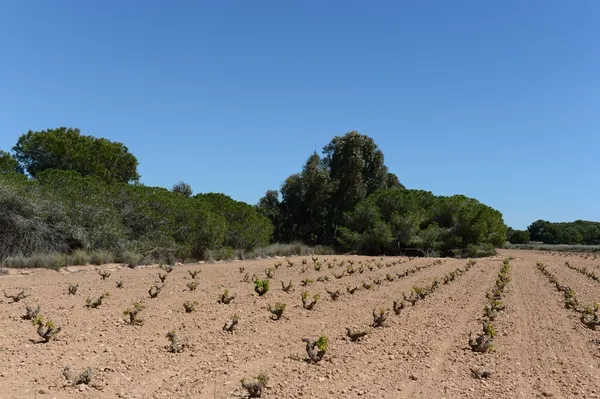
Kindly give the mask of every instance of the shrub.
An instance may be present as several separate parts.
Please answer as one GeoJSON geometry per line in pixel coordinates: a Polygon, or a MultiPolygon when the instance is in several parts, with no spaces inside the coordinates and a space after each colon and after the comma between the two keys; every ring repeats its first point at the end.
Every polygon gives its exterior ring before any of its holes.
{"type": "Polygon", "coordinates": [[[314,281],[315,280],[306,278],[301,281],[301,285],[305,287],[314,284],[314,281]]]}
{"type": "Polygon", "coordinates": [[[26,311],[25,315],[22,316],[22,319],[27,320],[31,320],[35,319],[38,315],[40,311],[40,309],[39,304],[35,309],[26,304],[26,311]]]}
{"type": "MultiPolygon", "coordinates": [[[[329,255],[334,254],[333,248],[324,246],[317,246],[313,247],[297,242],[293,243],[275,243],[265,247],[255,248],[249,251],[241,253],[239,257],[244,259],[265,258],[271,258],[277,256],[283,257],[298,256],[307,256],[312,254],[321,255],[329,255]]],[[[287,266],[293,266],[293,261],[291,265],[287,266]]]]}
{"type": "Polygon", "coordinates": [[[261,297],[265,295],[269,290],[269,279],[259,280],[258,279],[254,281],[255,287],[254,289],[257,294],[261,297]]]}
{"type": "Polygon", "coordinates": [[[237,329],[237,327],[239,320],[239,316],[235,313],[230,320],[226,322],[223,328],[224,331],[232,333],[237,329]]]}
{"type": "Polygon", "coordinates": [[[92,369],[88,366],[82,373],[78,374],[73,372],[70,366],[68,366],[63,369],[63,376],[70,382],[72,386],[74,386],[82,384],[89,385],[92,379],[92,369]]]}
{"type": "Polygon", "coordinates": [[[139,265],[142,263],[144,256],[141,254],[136,252],[126,251],[120,256],[115,259],[121,262],[122,263],[126,264],[130,267],[134,267],[139,265]]]}
{"type": "Polygon", "coordinates": [[[309,360],[314,363],[321,361],[328,348],[328,338],[325,336],[321,336],[315,341],[304,337],[301,341],[306,343],[306,350],[309,360]]]}
{"type": "Polygon", "coordinates": [[[65,255],[55,254],[51,253],[49,254],[35,254],[29,257],[20,256],[9,257],[3,264],[8,268],[45,268],[59,271],[60,267],[67,265],[65,255]]]}
{"type": "Polygon", "coordinates": [[[144,305],[140,302],[135,302],[132,307],[127,309],[123,311],[123,315],[129,317],[129,319],[125,321],[130,325],[141,325],[143,324],[143,320],[142,320],[137,317],[139,312],[143,310],[144,309],[144,305]]]}
{"type": "Polygon", "coordinates": [[[229,295],[229,291],[227,289],[219,296],[218,303],[223,304],[230,304],[236,296],[235,294],[231,295],[229,295]]]}
{"type": "Polygon", "coordinates": [[[273,307],[269,304],[267,308],[270,313],[272,314],[271,318],[274,320],[278,320],[281,319],[286,307],[286,303],[278,303],[280,302],[276,303],[274,307],[273,307]]]}
{"type": "Polygon", "coordinates": [[[172,265],[161,263],[160,265],[159,263],[159,268],[163,270],[168,274],[172,272],[174,269],[172,265]]]}
{"type": "Polygon", "coordinates": [[[113,254],[109,251],[105,250],[97,250],[93,252],[92,251],[90,258],[90,262],[95,265],[103,265],[107,264],[114,263],[115,258],[113,254]]]}
{"type": "Polygon", "coordinates": [[[104,298],[110,297],[110,293],[107,291],[97,298],[98,299],[92,300],[90,297],[86,298],[86,307],[91,308],[95,308],[99,307],[102,303],[104,298]]]}
{"type": "Polygon", "coordinates": [[[198,301],[185,301],[183,305],[186,313],[191,313],[196,311],[196,307],[198,306],[198,301]]]}
{"type": "Polygon", "coordinates": [[[169,331],[166,335],[169,341],[169,344],[167,348],[169,352],[174,353],[180,353],[185,349],[186,345],[180,342],[178,335],[175,329],[171,331],[169,331]]]}
{"type": "Polygon", "coordinates": [[[264,374],[259,374],[258,376],[250,380],[244,379],[241,380],[242,387],[247,391],[249,398],[261,398],[262,396],[263,389],[265,389],[268,382],[268,377],[264,374]]]}
{"type": "Polygon", "coordinates": [[[370,333],[370,331],[366,330],[355,330],[351,327],[347,327],[346,329],[347,333],[347,337],[349,338],[351,342],[355,342],[359,340],[370,333]]]}
{"type": "Polygon", "coordinates": [[[385,308],[381,308],[377,311],[375,308],[372,313],[373,317],[373,327],[383,327],[385,326],[385,322],[387,318],[388,312],[385,308]]]}
{"type": "Polygon", "coordinates": [[[482,353],[487,352],[493,349],[492,345],[496,332],[492,325],[488,321],[483,321],[482,326],[482,332],[475,337],[472,336],[472,333],[469,334],[469,345],[473,351],[482,353]]]}
{"type": "Polygon", "coordinates": [[[190,291],[195,291],[197,287],[197,281],[193,280],[189,282],[186,285],[190,291]]]}
{"type": "Polygon", "coordinates": [[[164,288],[165,284],[164,283],[162,284],[156,284],[152,285],[148,292],[151,299],[152,298],[153,299],[157,297],[163,288],[164,288]]]}
{"type": "Polygon", "coordinates": [[[78,249],[74,251],[70,257],[71,261],[73,265],[85,265],[90,263],[91,257],[84,250],[78,249]]]}
{"type": "Polygon", "coordinates": [[[326,289],[326,291],[330,296],[332,300],[336,301],[341,295],[341,294],[340,290],[332,291],[330,291],[326,289]]]}
{"type": "Polygon", "coordinates": [[[101,277],[103,281],[109,277],[110,277],[111,273],[105,270],[100,271],[99,269],[98,273],[101,277]]]}
{"type": "Polygon", "coordinates": [[[48,320],[44,323],[44,318],[40,315],[31,321],[33,324],[38,326],[37,330],[37,334],[42,338],[42,342],[46,343],[54,339],[56,335],[61,331],[61,327],[56,327],[54,323],[50,320],[48,320]]]}
{"type": "Polygon", "coordinates": [[[302,300],[303,308],[307,310],[313,310],[314,307],[318,302],[320,298],[319,294],[315,294],[311,302],[308,302],[308,297],[309,295],[307,291],[304,291],[301,296],[302,300]]]}
{"type": "Polygon", "coordinates": [[[74,285],[75,284],[69,284],[68,291],[69,294],[71,295],[75,295],[78,289],[78,284],[74,285]]]}

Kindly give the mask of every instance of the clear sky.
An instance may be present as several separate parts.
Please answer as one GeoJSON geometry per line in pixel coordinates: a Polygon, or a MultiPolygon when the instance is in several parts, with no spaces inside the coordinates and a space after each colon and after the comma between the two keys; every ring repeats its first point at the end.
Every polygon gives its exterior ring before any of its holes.
{"type": "Polygon", "coordinates": [[[64,126],[78,127],[85,133],[125,143],[140,162],[139,170],[144,184],[168,187],[183,179],[197,192],[223,192],[238,200],[254,203],[269,189],[277,189],[286,177],[299,170],[308,156],[328,143],[332,137],[354,129],[373,137],[385,154],[387,165],[407,187],[429,190],[439,195],[466,194],[500,210],[511,227],[524,228],[538,218],[554,221],[600,220],[600,0],[428,1],[350,1],[346,0],[132,1],[31,0],[1,2],[0,11],[0,149],[9,150],[23,132],[64,126]]]}

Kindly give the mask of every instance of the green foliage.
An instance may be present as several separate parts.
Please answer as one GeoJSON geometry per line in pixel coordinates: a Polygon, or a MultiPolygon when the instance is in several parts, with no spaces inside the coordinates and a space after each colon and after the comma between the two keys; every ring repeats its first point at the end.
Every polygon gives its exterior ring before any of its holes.
{"type": "Polygon", "coordinates": [[[326,351],[328,348],[328,337],[326,336],[320,336],[318,340],[316,342],[316,346],[322,351],[326,351]]]}
{"type": "Polygon", "coordinates": [[[92,264],[97,265],[103,265],[107,264],[112,263],[115,261],[114,255],[109,251],[100,249],[102,250],[98,250],[94,251],[90,254],[90,258],[89,262],[92,264]]]}
{"type": "Polygon", "coordinates": [[[138,318],[138,313],[144,309],[145,307],[142,303],[138,301],[133,304],[133,306],[123,311],[123,315],[128,317],[129,319],[124,320],[130,325],[142,325],[144,321],[138,318]]]}
{"type": "Polygon", "coordinates": [[[179,193],[185,196],[186,197],[191,197],[193,193],[192,189],[190,185],[182,181],[181,181],[172,186],[172,191],[178,193],[179,193]]]}
{"type": "Polygon", "coordinates": [[[589,245],[596,245],[600,244],[600,222],[595,222],[578,220],[574,222],[562,223],[553,223],[541,220],[537,220],[528,227],[528,231],[532,241],[539,242],[546,244],[561,244],[576,245],[580,244],[589,245]]]}
{"type": "Polygon", "coordinates": [[[392,189],[378,191],[357,205],[352,212],[347,213],[344,225],[340,230],[338,240],[345,250],[352,250],[372,255],[384,253],[393,255],[401,253],[407,249],[420,249],[425,252],[432,251],[446,255],[462,254],[472,256],[485,256],[494,251],[492,247],[503,245],[506,228],[499,212],[465,196],[437,197],[428,192],[413,190],[402,190],[392,189]]]}
{"type": "Polygon", "coordinates": [[[32,191],[27,185],[0,174],[0,220],[0,262],[11,256],[28,256],[41,253],[52,253],[66,248],[64,226],[67,222],[64,211],[59,205],[54,203],[48,198],[32,198],[32,191]]]}
{"type": "Polygon", "coordinates": [[[267,310],[272,314],[271,318],[274,320],[280,320],[286,308],[286,304],[285,303],[281,303],[277,302],[274,306],[268,305],[267,310]]]}
{"type": "MultiPolygon", "coordinates": [[[[211,256],[230,259],[234,257],[235,248],[226,246],[226,238],[245,251],[252,251],[254,247],[267,245],[273,226],[250,205],[236,202],[224,196],[218,196],[222,204],[213,204],[209,198],[189,197],[160,188],[114,183],[109,185],[94,177],[80,175],[72,171],[49,170],[37,173],[35,180],[18,179],[13,176],[0,174],[0,208],[7,211],[0,214],[0,259],[64,252],[72,252],[68,261],[78,263],[108,263],[113,260],[135,266],[144,261],[159,260],[171,264],[175,257],[186,259],[192,258],[201,259],[211,256]]],[[[66,262],[64,255],[60,262],[64,266],[66,262]]]]}
{"type": "Polygon", "coordinates": [[[0,150],[0,174],[23,174],[23,170],[19,163],[17,159],[10,154],[4,151],[0,150]]]}
{"type": "Polygon", "coordinates": [[[221,194],[204,194],[194,196],[197,201],[205,205],[212,212],[224,218],[226,227],[223,234],[223,246],[239,249],[248,250],[258,246],[264,246],[268,244],[274,228],[272,224],[268,219],[257,212],[255,208],[242,202],[236,201],[225,195],[221,194]]]}
{"type": "Polygon", "coordinates": [[[85,265],[89,264],[91,259],[89,255],[84,251],[79,249],[76,249],[71,256],[73,266],[74,265],[85,265]]]}
{"type": "Polygon", "coordinates": [[[31,176],[36,177],[39,172],[52,169],[74,171],[84,176],[95,176],[106,182],[121,182],[126,183],[139,180],[137,169],[138,164],[137,160],[122,143],[112,142],[106,139],[82,135],[78,129],[61,127],[61,128],[42,131],[31,131],[20,136],[13,150],[17,159],[31,176]]]}
{"type": "Polygon", "coordinates": [[[406,190],[395,175],[389,172],[384,163],[383,153],[371,138],[354,131],[335,138],[323,149],[323,158],[315,153],[308,158],[301,172],[287,178],[281,188],[281,201],[277,192],[269,191],[259,202],[257,209],[274,223],[277,239],[288,242],[298,240],[311,245],[317,244],[340,245],[344,251],[355,251],[362,254],[401,254],[407,251],[415,251],[423,255],[466,256],[488,256],[495,253],[494,247],[502,246],[506,238],[506,227],[499,212],[465,196],[437,197],[428,192],[416,190],[406,190]]]}
{"type": "Polygon", "coordinates": [[[269,284],[270,284],[268,279],[258,280],[258,279],[254,281],[255,288],[254,289],[256,293],[260,296],[262,296],[266,294],[269,290],[269,284]]]}
{"type": "Polygon", "coordinates": [[[508,228],[507,233],[507,241],[513,244],[528,244],[530,241],[530,232],[527,230],[515,230],[511,228],[508,228]]]}

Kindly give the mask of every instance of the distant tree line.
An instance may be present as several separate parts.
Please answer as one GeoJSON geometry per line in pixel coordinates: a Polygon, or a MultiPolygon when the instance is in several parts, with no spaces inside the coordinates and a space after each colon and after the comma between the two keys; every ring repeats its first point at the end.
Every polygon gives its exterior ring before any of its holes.
{"type": "Polygon", "coordinates": [[[339,246],[342,250],[368,254],[398,254],[407,252],[428,254],[477,256],[492,253],[495,247],[504,245],[507,229],[500,212],[465,196],[440,197],[428,192],[417,190],[407,190],[385,165],[383,153],[371,138],[354,131],[335,138],[323,149],[323,158],[314,152],[306,162],[301,172],[288,177],[282,185],[280,191],[269,190],[256,206],[262,214],[270,219],[275,227],[273,240],[282,242],[301,241],[306,243],[339,246]]]}
{"type": "Polygon", "coordinates": [[[537,220],[530,225],[527,230],[530,236],[530,241],[541,242],[547,244],[592,245],[596,245],[600,244],[600,222],[596,222],[579,220],[572,222],[553,223],[548,221],[541,220],[537,220]]]}

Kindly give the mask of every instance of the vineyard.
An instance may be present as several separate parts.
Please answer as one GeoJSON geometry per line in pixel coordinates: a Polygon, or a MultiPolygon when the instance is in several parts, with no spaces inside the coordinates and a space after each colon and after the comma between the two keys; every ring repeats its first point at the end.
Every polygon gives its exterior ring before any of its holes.
{"type": "Polygon", "coordinates": [[[584,253],[572,254],[501,249],[497,256],[479,259],[338,256],[296,257],[226,263],[128,267],[121,265],[69,267],[58,272],[42,269],[13,270],[0,278],[3,297],[0,307],[0,398],[25,397],[48,398],[79,397],[310,398],[600,398],[600,324],[597,304],[600,300],[600,257],[584,253]]]}

